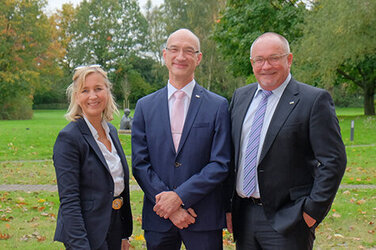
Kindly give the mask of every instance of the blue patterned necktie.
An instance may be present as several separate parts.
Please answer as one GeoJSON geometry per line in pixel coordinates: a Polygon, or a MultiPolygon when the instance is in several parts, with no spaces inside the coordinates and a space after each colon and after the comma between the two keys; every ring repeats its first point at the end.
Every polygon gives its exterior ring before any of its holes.
{"type": "Polygon", "coordinates": [[[260,136],[264,120],[265,113],[267,105],[268,98],[272,93],[272,91],[268,91],[262,90],[261,95],[262,93],[262,99],[257,107],[253,122],[251,128],[251,133],[250,133],[247,145],[246,150],[244,161],[244,170],[243,189],[245,196],[249,197],[253,194],[256,188],[256,177],[257,161],[257,157],[260,140],[260,136]]]}

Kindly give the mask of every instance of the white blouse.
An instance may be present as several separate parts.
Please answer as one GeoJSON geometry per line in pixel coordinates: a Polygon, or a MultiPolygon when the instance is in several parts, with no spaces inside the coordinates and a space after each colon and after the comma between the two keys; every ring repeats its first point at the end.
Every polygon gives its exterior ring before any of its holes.
{"type": "Polygon", "coordinates": [[[110,172],[114,182],[114,197],[119,196],[123,192],[124,188],[124,173],[122,163],[111,138],[109,134],[109,129],[108,125],[106,121],[102,120],[102,125],[105,131],[106,137],[111,143],[111,153],[103,143],[98,140],[99,137],[97,132],[88,119],[84,115],[84,119],[88,126],[101,151],[103,155],[110,170],[110,172]]]}

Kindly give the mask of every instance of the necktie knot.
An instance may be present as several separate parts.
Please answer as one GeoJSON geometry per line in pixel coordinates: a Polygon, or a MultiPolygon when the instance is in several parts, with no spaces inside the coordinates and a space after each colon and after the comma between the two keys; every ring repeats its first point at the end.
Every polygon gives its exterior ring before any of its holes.
{"type": "Polygon", "coordinates": [[[184,98],[185,94],[185,92],[180,90],[177,90],[174,94],[175,98],[178,100],[180,100],[184,98]]]}
{"type": "Polygon", "coordinates": [[[264,99],[269,97],[273,92],[272,91],[262,90],[262,94],[264,99]]]}

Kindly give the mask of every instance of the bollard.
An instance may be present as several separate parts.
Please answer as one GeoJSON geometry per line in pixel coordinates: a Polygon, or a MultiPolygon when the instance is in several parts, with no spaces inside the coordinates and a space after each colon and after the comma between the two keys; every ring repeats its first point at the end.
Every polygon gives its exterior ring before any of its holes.
{"type": "Polygon", "coordinates": [[[351,123],[351,130],[350,141],[353,141],[354,139],[354,120],[352,120],[351,123]]]}

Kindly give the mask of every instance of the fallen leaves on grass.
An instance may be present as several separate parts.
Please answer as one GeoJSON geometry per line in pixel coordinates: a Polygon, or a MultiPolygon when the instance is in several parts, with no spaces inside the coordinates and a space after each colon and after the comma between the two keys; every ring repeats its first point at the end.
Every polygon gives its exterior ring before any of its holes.
{"type": "Polygon", "coordinates": [[[137,236],[134,238],[136,241],[145,241],[145,239],[143,235],[142,234],[137,236]]]}
{"type": "Polygon", "coordinates": [[[141,216],[137,216],[136,219],[137,222],[141,224],[142,224],[142,217],[141,216]]]}
{"type": "Polygon", "coordinates": [[[11,216],[8,217],[4,215],[3,214],[0,218],[0,221],[9,221],[13,219],[13,217],[11,216]]]}
{"type": "Polygon", "coordinates": [[[20,240],[23,241],[27,241],[31,239],[35,239],[39,242],[45,241],[46,240],[46,236],[43,236],[38,233],[40,232],[33,232],[35,233],[23,235],[20,240]]]}
{"type": "Polygon", "coordinates": [[[334,237],[339,238],[343,238],[341,239],[346,238],[341,234],[337,234],[339,233],[335,234],[334,233],[334,237]]]}
{"type": "Polygon", "coordinates": [[[331,215],[335,218],[339,218],[342,216],[338,213],[334,213],[331,215]]]}
{"type": "Polygon", "coordinates": [[[356,203],[356,204],[361,205],[365,203],[366,202],[363,198],[362,200],[358,200],[356,203]]]}
{"type": "Polygon", "coordinates": [[[8,240],[10,237],[10,235],[5,233],[4,234],[0,233],[0,240],[8,240]]]}

